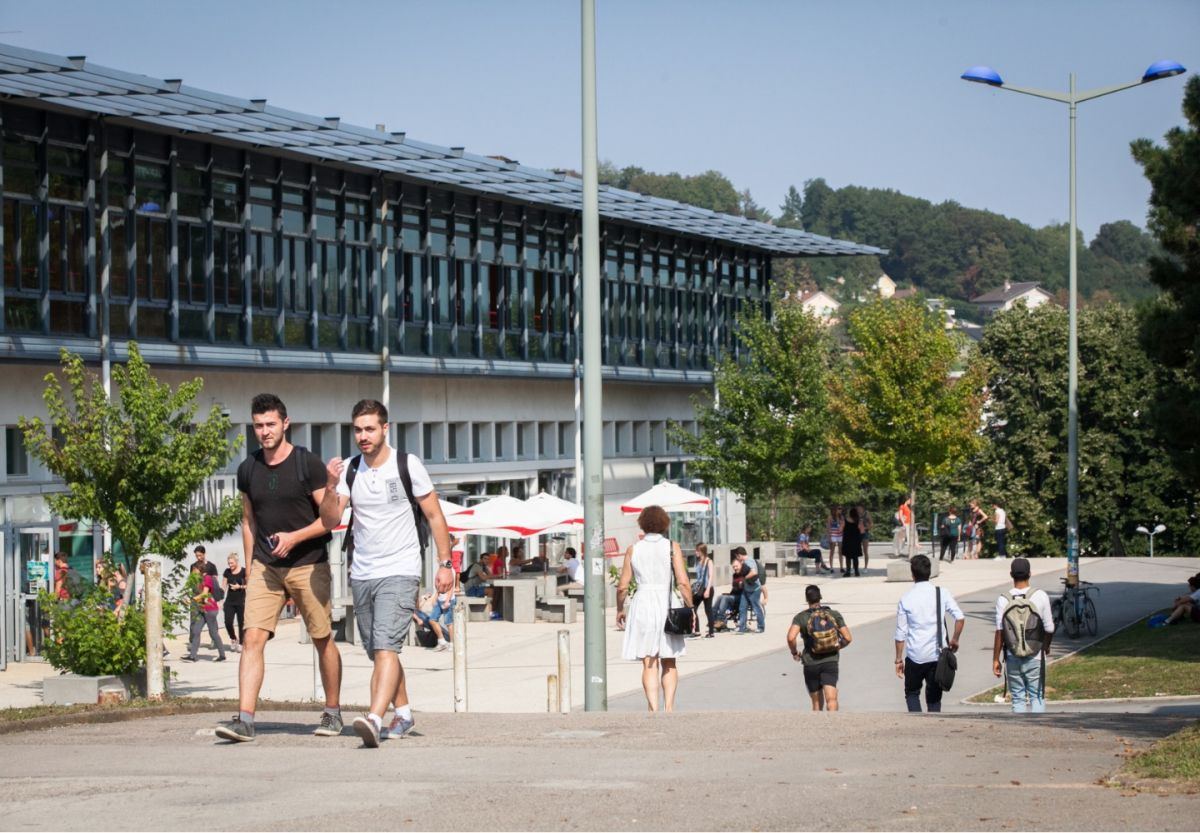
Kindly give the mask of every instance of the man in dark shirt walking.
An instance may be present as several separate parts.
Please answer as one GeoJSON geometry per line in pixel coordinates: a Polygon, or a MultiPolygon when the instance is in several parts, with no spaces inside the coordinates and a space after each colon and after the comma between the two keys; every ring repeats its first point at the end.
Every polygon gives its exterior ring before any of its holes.
{"type": "Polygon", "coordinates": [[[787,634],[787,643],[794,660],[802,662],[806,687],[810,694],[813,711],[837,711],[839,707],[837,690],[840,650],[851,643],[852,635],[840,613],[821,604],[822,595],[818,585],[807,585],[805,594],[809,607],[795,616],[787,634]],[[803,637],[802,652],[797,645],[797,637],[803,637]]]}
{"type": "Polygon", "coordinates": [[[255,735],[254,714],[264,675],[264,648],[273,635],[281,612],[289,597],[296,602],[316,651],[325,695],[325,709],[314,735],[337,736],[344,729],[340,710],[341,658],[332,636],[331,613],[331,576],[326,545],[330,539],[329,528],[321,522],[319,508],[326,486],[325,466],[317,456],[291,444],[285,436],[289,423],[285,404],[274,394],[258,394],[251,403],[253,429],[262,449],[246,459],[238,469],[238,487],[243,499],[242,537],[246,556],[246,605],[242,652],[239,667],[239,717],[215,730],[218,737],[236,741],[252,741],[255,735]]]}

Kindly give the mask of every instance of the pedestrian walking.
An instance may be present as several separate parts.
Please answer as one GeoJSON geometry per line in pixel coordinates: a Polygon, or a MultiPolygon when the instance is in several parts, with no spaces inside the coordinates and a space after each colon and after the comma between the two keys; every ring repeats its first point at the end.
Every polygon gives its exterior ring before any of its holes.
{"type": "Polygon", "coordinates": [[[993,501],[993,520],[998,558],[1008,558],[1007,543],[1007,536],[1009,527],[1007,513],[999,502],[993,501]]]}
{"type": "Polygon", "coordinates": [[[948,613],[954,620],[953,634],[949,637],[948,648],[956,652],[965,621],[964,615],[949,591],[930,584],[931,564],[928,556],[916,555],[911,558],[910,565],[914,586],[902,596],[897,605],[895,640],[896,651],[895,666],[896,675],[904,681],[904,691],[908,712],[921,712],[920,697],[923,685],[928,712],[940,712],[943,692],[934,676],[940,652],[944,646],[939,645],[938,634],[939,616],[942,620],[948,613]]]}
{"type": "Polygon", "coordinates": [[[232,651],[240,652],[244,631],[245,596],[246,580],[246,570],[240,566],[237,553],[231,553],[227,560],[228,565],[222,576],[222,583],[225,590],[225,597],[223,605],[225,627],[231,641],[232,651]]]}
{"type": "Polygon", "coordinates": [[[1013,588],[997,598],[995,613],[996,627],[993,650],[993,673],[998,677],[1004,675],[1011,695],[1013,713],[1045,712],[1044,692],[1046,660],[1055,629],[1049,598],[1043,589],[1030,589],[1031,568],[1027,558],[1014,558],[1010,568],[1010,575],[1013,581],[1013,588]]]}
{"type": "Polygon", "coordinates": [[[623,659],[642,661],[642,684],[649,711],[658,712],[660,685],[664,711],[673,712],[678,681],[677,659],[686,653],[685,636],[664,631],[669,608],[680,606],[695,607],[680,546],[664,536],[669,528],[669,516],[660,506],[654,505],[641,510],[637,522],[645,537],[626,550],[617,590],[617,625],[625,628],[622,650],[623,659]],[[625,604],[630,583],[637,581],[637,591],[625,612],[625,604]]]}
{"type": "Polygon", "coordinates": [[[906,496],[899,506],[894,516],[896,526],[894,530],[893,541],[894,557],[901,557],[903,547],[903,556],[912,557],[915,553],[915,531],[913,527],[913,505],[911,496],[906,496]]]}
{"type": "Polygon", "coordinates": [[[223,644],[220,639],[217,621],[218,604],[214,597],[213,590],[214,586],[212,576],[208,575],[200,564],[194,563],[190,571],[188,596],[190,604],[189,639],[189,650],[182,660],[192,662],[197,662],[202,632],[206,627],[218,653],[217,662],[223,662],[226,658],[223,644]]]}
{"type": "Polygon", "coordinates": [[[264,650],[289,599],[298,607],[317,655],[325,698],[324,709],[314,735],[335,737],[344,729],[340,709],[341,657],[332,637],[331,577],[327,549],[332,525],[324,525],[318,511],[325,492],[326,469],[317,456],[289,442],[286,434],[290,424],[285,404],[274,394],[262,393],[251,401],[252,427],[261,448],[240,464],[236,478],[243,505],[242,536],[246,567],[245,625],[239,669],[239,713],[237,719],[216,729],[217,737],[238,742],[255,740],[254,715],[265,672],[264,650]]]}
{"type": "Polygon", "coordinates": [[[839,711],[838,685],[840,651],[851,643],[852,635],[840,613],[822,604],[821,589],[816,585],[808,585],[804,594],[809,607],[795,616],[785,638],[793,659],[802,663],[806,688],[810,696],[813,711],[839,711]],[[802,638],[802,645],[797,644],[797,637],[802,638]]]}
{"type": "Polygon", "coordinates": [[[326,466],[327,478],[320,518],[329,525],[339,522],[348,504],[351,508],[352,561],[350,579],[357,628],[367,654],[373,663],[368,714],[355,719],[352,726],[367,748],[377,748],[381,740],[410,732],[415,725],[400,657],[416,608],[424,551],[421,524],[424,520],[440,557],[434,587],[451,604],[454,577],[450,537],[437,495],[427,471],[417,456],[399,452],[388,443],[388,409],[377,400],[363,399],[352,408],[353,432],[360,454],[350,459],[332,458],[326,466]],[[389,707],[394,706],[394,717],[386,732],[382,726],[389,707]]]}
{"type": "Polygon", "coordinates": [[[941,522],[939,531],[941,548],[938,561],[944,561],[947,548],[950,553],[950,564],[954,561],[959,543],[962,539],[962,520],[957,514],[955,508],[951,505],[941,522]]]}

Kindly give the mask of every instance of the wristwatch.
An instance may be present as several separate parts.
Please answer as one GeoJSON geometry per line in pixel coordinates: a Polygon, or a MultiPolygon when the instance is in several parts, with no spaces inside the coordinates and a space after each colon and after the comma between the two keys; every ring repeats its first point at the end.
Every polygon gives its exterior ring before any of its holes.
{"type": "Polygon", "coordinates": [[[453,569],[453,562],[448,560],[446,561],[442,561],[438,564],[440,568],[453,569]]]}

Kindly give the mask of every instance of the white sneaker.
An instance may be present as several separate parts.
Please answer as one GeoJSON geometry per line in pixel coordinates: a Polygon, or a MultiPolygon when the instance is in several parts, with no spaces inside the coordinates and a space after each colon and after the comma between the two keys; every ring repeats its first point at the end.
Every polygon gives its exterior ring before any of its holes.
{"type": "Polygon", "coordinates": [[[436,646],[434,650],[440,652],[445,651],[451,647],[450,643],[442,639],[436,646]]]}

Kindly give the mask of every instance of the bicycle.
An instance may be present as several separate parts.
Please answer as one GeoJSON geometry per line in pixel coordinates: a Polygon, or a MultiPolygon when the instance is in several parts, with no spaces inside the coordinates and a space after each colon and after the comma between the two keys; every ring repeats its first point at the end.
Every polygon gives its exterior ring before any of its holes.
{"type": "MultiPolygon", "coordinates": [[[[1079,637],[1082,628],[1086,628],[1089,634],[1095,636],[1098,632],[1098,616],[1095,604],[1089,594],[1097,592],[1101,589],[1090,582],[1080,581],[1074,586],[1066,586],[1061,596],[1052,601],[1051,605],[1053,617],[1056,627],[1065,627],[1067,633],[1071,638],[1079,637]]],[[[1065,586],[1068,579],[1062,578],[1062,582],[1065,586]]]]}

